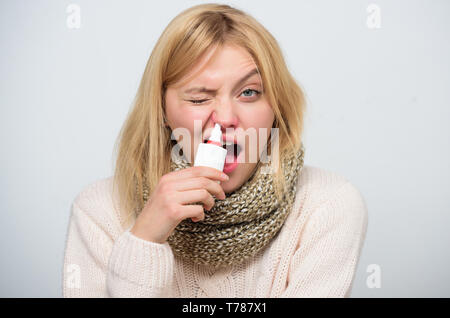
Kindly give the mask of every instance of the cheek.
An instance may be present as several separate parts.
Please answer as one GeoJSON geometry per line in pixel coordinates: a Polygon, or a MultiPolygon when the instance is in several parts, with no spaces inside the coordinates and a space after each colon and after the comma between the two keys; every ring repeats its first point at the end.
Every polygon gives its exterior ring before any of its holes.
{"type": "MultiPolygon", "coordinates": [[[[255,163],[260,157],[265,148],[266,143],[270,136],[274,118],[274,114],[271,107],[266,103],[254,108],[246,114],[242,114],[241,122],[244,129],[255,128],[256,140],[254,139],[247,138],[245,142],[245,151],[240,159],[247,163],[255,163]]],[[[254,166],[246,166],[242,169],[252,169],[254,166]]]]}
{"type": "Polygon", "coordinates": [[[270,106],[266,105],[263,105],[259,108],[254,108],[242,117],[241,121],[244,127],[253,127],[257,129],[268,129],[269,131],[272,126],[274,119],[274,114],[270,106]]]}
{"type": "Polygon", "coordinates": [[[166,112],[170,127],[174,134],[176,139],[182,148],[184,154],[189,160],[193,161],[194,157],[196,141],[197,139],[197,144],[200,143],[204,126],[208,117],[208,113],[204,110],[192,109],[194,108],[188,106],[179,104],[174,107],[174,103],[170,105],[167,105],[166,112]]]}

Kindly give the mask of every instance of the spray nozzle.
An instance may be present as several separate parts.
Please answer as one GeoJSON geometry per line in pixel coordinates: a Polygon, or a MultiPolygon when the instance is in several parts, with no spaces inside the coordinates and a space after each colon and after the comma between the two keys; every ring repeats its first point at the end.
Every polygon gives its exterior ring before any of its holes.
{"type": "Polygon", "coordinates": [[[220,124],[216,123],[209,139],[209,141],[217,143],[221,143],[219,144],[222,145],[222,133],[220,124]]]}

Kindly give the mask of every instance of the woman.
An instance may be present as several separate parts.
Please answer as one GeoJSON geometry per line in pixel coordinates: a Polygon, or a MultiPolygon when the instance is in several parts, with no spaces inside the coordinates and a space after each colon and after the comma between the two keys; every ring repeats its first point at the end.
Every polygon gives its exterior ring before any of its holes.
{"type": "Polygon", "coordinates": [[[322,169],[303,165],[304,151],[302,136],[305,102],[303,92],[288,71],[279,47],[271,34],[252,17],[228,5],[201,4],[184,11],[169,24],[158,41],[149,59],[132,109],[121,131],[114,177],[100,180],[86,187],[74,200],[67,238],[64,264],[63,293],[65,297],[349,297],[367,226],[367,209],[361,193],[341,175],[322,169]],[[208,138],[214,124],[220,124],[224,139],[229,145],[224,172],[212,168],[192,165],[198,144],[208,138]],[[251,130],[258,131],[251,139],[251,130]]]}

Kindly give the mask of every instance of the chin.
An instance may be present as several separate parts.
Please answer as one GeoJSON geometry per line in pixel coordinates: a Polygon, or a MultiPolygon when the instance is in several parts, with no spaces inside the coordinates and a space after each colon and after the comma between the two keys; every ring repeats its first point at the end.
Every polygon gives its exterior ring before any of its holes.
{"type": "Polygon", "coordinates": [[[222,187],[225,194],[229,194],[229,193],[233,192],[233,191],[235,187],[233,186],[234,182],[230,175],[230,180],[223,182],[223,181],[220,183],[222,187]]]}
{"type": "Polygon", "coordinates": [[[230,179],[229,180],[225,182],[221,182],[221,185],[226,195],[231,193],[238,188],[237,180],[234,180],[237,178],[232,178],[234,177],[230,175],[230,179]]]}
{"type": "Polygon", "coordinates": [[[230,178],[229,180],[225,182],[221,182],[221,185],[223,190],[227,196],[243,185],[246,181],[241,179],[236,176],[233,178],[230,174],[230,178]]]}

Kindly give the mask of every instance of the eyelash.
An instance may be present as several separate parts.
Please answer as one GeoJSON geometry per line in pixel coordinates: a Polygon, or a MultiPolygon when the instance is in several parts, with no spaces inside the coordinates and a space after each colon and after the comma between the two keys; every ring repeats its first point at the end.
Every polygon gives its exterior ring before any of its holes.
{"type": "MultiPolygon", "coordinates": [[[[202,102],[209,100],[207,99],[204,99],[200,100],[187,100],[193,104],[200,105],[198,104],[204,103],[202,102]]],[[[258,96],[262,93],[260,91],[253,89],[245,89],[241,94],[244,92],[248,91],[252,91],[256,93],[256,96],[258,96]]]]}

